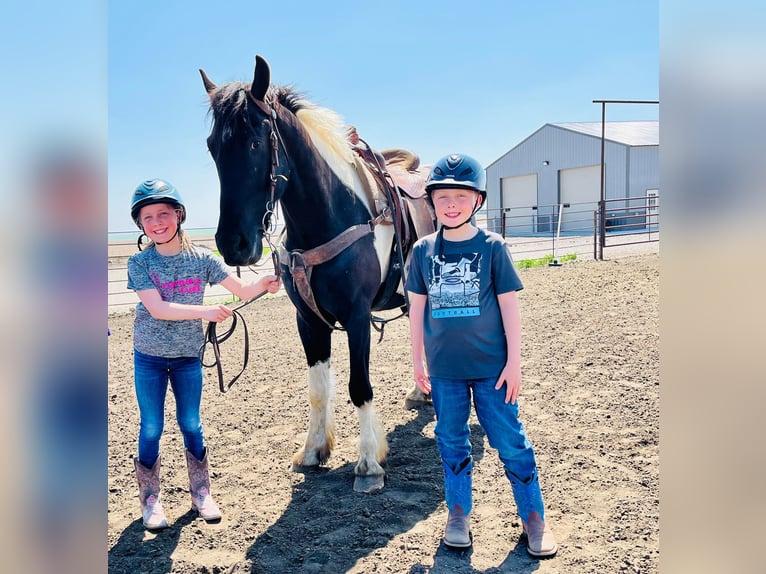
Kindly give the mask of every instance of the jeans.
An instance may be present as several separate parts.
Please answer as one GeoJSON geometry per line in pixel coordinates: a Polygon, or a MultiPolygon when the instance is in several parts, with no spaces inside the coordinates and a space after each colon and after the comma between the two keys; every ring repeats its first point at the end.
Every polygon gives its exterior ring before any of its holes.
{"type": "Polygon", "coordinates": [[[164,427],[164,407],[167,388],[169,379],[176,403],[176,418],[182,433],[185,447],[198,459],[203,458],[205,446],[200,411],[203,378],[201,360],[197,357],[164,358],[144,354],[134,349],[135,388],[140,414],[140,425],[138,443],[138,452],[139,462],[150,469],[158,458],[160,440],[164,427]]]}
{"type": "Polygon", "coordinates": [[[491,447],[497,450],[506,474],[512,486],[519,513],[523,520],[527,520],[531,511],[536,510],[542,518],[544,514],[542,497],[539,487],[536,462],[533,448],[518,417],[518,404],[505,403],[505,387],[495,390],[496,378],[466,380],[431,377],[431,395],[437,420],[435,428],[436,441],[445,471],[445,494],[448,506],[461,503],[464,509],[471,508],[470,488],[467,497],[459,494],[463,489],[449,492],[452,484],[459,485],[461,477],[472,461],[471,452],[469,421],[472,395],[477,416],[491,447]]]}

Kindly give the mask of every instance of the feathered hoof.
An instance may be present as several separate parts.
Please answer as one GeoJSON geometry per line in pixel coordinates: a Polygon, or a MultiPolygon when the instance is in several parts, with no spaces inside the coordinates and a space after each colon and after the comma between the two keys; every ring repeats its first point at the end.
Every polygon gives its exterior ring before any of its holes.
{"type": "Polygon", "coordinates": [[[326,463],[330,455],[330,449],[300,449],[293,457],[292,462],[293,470],[298,470],[308,468],[314,468],[326,463]]]}
{"type": "Polygon", "coordinates": [[[355,477],[353,489],[357,492],[369,493],[383,488],[384,484],[385,470],[376,462],[362,458],[355,468],[355,477]]]}
{"type": "Polygon", "coordinates": [[[353,489],[355,492],[368,493],[374,492],[380,490],[384,487],[384,475],[374,475],[360,476],[356,475],[354,481],[353,489]]]}

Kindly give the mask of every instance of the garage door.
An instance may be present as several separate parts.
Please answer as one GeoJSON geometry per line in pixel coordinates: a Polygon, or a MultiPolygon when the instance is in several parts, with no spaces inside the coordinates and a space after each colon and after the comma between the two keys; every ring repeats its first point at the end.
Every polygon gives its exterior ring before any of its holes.
{"type": "Polygon", "coordinates": [[[537,213],[533,208],[537,203],[537,173],[527,175],[502,178],[501,182],[502,190],[502,203],[506,216],[506,236],[521,235],[533,233],[535,217],[537,213]]]}
{"type": "Polygon", "coordinates": [[[564,204],[569,203],[570,207],[562,209],[561,232],[565,231],[581,233],[593,233],[593,212],[597,209],[600,196],[601,165],[597,164],[592,166],[560,170],[560,202],[564,204]]]}

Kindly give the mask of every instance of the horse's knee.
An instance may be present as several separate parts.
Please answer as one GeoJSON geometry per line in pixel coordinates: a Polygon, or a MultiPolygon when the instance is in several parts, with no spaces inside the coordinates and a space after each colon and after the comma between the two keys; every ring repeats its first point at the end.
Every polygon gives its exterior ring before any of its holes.
{"type": "Polygon", "coordinates": [[[373,401],[373,391],[371,386],[368,381],[366,384],[358,382],[350,381],[349,384],[349,392],[350,398],[355,407],[360,408],[366,403],[373,401]]]}

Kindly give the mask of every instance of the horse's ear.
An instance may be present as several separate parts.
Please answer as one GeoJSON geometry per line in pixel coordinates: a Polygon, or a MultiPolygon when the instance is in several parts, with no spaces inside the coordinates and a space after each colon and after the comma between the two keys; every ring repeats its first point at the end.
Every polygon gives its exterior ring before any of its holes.
{"type": "Polygon", "coordinates": [[[256,63],[253,81],[251,87],[251,94],[255,100],[263,101],[270,83],[270,68],[268,62],[261,56],[256,54],[256,63]]]}
{"type": "Polygon", "coordinates": [[[206,92],[211,95],[213,91],[217,88],[216,84],[209,79],[204,70],[200,68],[199,71],[201,75],[206,92]]]}

